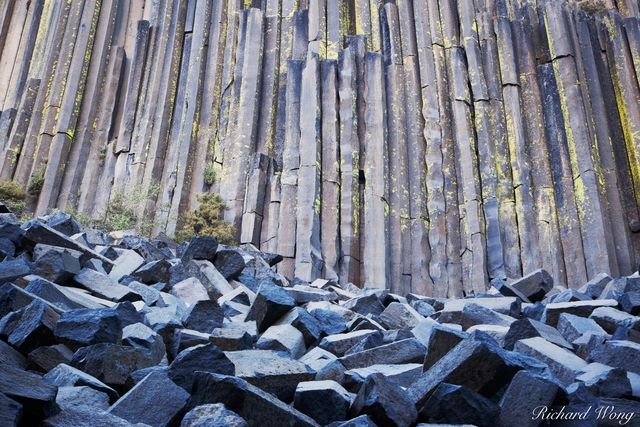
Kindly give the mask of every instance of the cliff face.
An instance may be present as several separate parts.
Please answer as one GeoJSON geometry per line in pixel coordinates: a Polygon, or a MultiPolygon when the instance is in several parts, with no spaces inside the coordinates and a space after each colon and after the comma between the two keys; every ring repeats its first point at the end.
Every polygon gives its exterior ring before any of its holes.
{"type": "Polygon", "coordinates": [[[601,1],[612,10],[589,14],[565,1],[519,0],[212,0],[21,0],[0,0],[0,179],[12,179],[33,191],[28,204],[39,214],[54,206],[99,216],[115,192],[158,187],[139,213],[154,220],[157,231],[174,232],[182,214],[196,207],[198,194],[207,190],[220,193],[227,205],[226,219],[237,224],[239,240],[283,255],[282,273],[307,279],[323,276],[401,292],[455,296],[483,290],[489,277],[517,277],[543,266],[559,284],[578,287],[599,272],[630,275],[640,255],[638,204],[640,197],[640,17],[637,0],[601,1]]]}

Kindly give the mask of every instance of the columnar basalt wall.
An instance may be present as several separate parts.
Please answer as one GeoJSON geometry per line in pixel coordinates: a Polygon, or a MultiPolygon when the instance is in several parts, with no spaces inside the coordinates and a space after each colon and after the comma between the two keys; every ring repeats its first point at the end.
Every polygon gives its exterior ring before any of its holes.
{"type": "Polygon", "coordinates": [[[550,272],[558,284],[577,288],[598,273],[631,274],[640,258],[640,92],[640,14],[637,0],[243,0],[1,0],[0,5],[0,178],[14,180],[30,191],[28,206],[38,214],[56,207],[96,216],[103,213],[116,192],[161,188],[139,207],[140,214],[154,219],[156,232],[174,233],[184,213],[195,208],[200,192],[219,192],[226,204],[225,218],[237,226],[238,240],[284,256],[281,272],[308,280],[321,276],[401,292],[456,296],[482,291],[492,277],[517,277],[541,267],[550,272]],[[216,180],[204,179],[215,169],[216,180]]]}

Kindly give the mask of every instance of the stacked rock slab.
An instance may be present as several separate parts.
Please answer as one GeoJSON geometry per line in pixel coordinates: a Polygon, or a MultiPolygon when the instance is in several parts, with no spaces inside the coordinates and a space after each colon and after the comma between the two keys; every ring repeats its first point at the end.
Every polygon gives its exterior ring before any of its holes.
{"type": "Polygon", "coordinates": [[[496,280],[492,289],[464,299],[431,298],[414,293],[402,295],[378,288],[362,288],[328,279],[309,282],[299,278],[290,279],[274,271],[281,257],[259,251],[253,245],[222,246],[212,237],[199,237],[178,245],[164,238],[150,240],[131,233],[110,233],[82,228],[68,215],[57,212],[22,224],[11,214],[0,214],[0,221],[13,226],[14,255],[3,254],[0,264],[0,419],[3,426],[67,426],[71,425],[148,426],[254,425],[277,426],[412,426],[424,423],[487,426],[538,425],[530,413],[543,404],[552,409],[583,407],[585,403],[608,414],[608,420],[638,422],[640,389],[640,318],[637,314],[638,273],[613,279],[603,274],[580,288],[562,291],[554,287],[548,272],[541,270],[507,284],[496,280]],[[50,252],[67,254],[80,268],[65,275],[47,276],[58,264],[58,258],[41,256],[50,252]]]}
{"type": "Polygon", "coordinates": [[[154,224],[154,232],[175,233],[186,213],[198,207],[201,192],[219,192],[225,204],[224,218],[236,226],[236,240],[285,257],[277,271],[309,281],[320,277],[398,292],[450,297],[482,292],[489,279],[521,278],[543,267],[559,285],[576,288],[603,272],[614,276],[631,275],[640,256],[640,80],[640,11],[635,0],[484,1],[420,0],[246,0],[40,1],[4,2],[0,11],[0,159],[0,180],[12,180],[28,191],[27,210],[40,215],[55,207],[101,217],[117,194],[133,190],[146,196],[135,211],[154,224]]]}

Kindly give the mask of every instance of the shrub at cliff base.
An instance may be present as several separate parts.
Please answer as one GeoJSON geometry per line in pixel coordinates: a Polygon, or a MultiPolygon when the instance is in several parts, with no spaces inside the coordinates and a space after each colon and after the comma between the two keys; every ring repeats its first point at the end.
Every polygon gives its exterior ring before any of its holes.
{"type": "Polygon", "coordinates": [[[5,180],[0,180],[0,201],[6,205],[8,209],[19,217],[23,215],[25,207],[25,193],[19,185],[19,184],[13,181],[5,180]]]}
{"type": "Polygon", "coordinates": [[[221,219],[222,212],[226,206],[218,194],[212,193],[205,193],[199,196],[199,207],[193,211],[186,214],[182,220],[182,224],[179,230],[176,234],[176,238],[180,241],[190,240],[192,237],[204,235],[215,236],[220,243],[227,244],[233,244],[235,232],[233,225],[221,219]]]}

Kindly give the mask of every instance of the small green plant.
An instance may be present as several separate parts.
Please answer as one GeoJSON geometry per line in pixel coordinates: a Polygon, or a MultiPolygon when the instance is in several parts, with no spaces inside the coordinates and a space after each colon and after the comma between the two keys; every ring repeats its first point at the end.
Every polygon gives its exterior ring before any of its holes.
{"type": "Polygon", "coordinates": [[[107,147],[105,144],[100,150],[98,154],[98,157],[99,165],[102,166],[104,165],[106,157],[106,153],[107,147]]]}
{"type": "Polygon", "coordinates": [[[204,172],[204,181],[206,185],[211,186],[215,183],[217,177],[215,167],[213,163],[208,163],[205,165],[204,172]]]}
{"type": "MultiPolygon", "coordinates": [[[[78,212],[72,208],[68,207],[61,210],[70,216],[85,228],[90,228],[94,226],[94,220],[88,215],[83,214],[78,212]]],[[[49,212],[50,214],[56,211],[54,209],[49,212]]]]}
{"type": "Polygon", "coordinates": [[[14,181],[8,180],[0,180],[0,200],[6,205],[9,210],[19,217],[23,215],[26,205],[25,201],[26,195],[19,184],[14,181]]]}
{"type": "Polygon", "coordinates": [[[146,202],[147,199],[154,198],[159,194],[159,185],[153,185],[146,191],[140,186],[136,186],[132,189],[126,192],[118,191],[113,194],[105,212],[102,218],[92,222],[95,227],[102,228],[109,231],[124,230],[133,230],[144,236],[150,236],[154,223],[143,216],[139,215],[139,207],[146,202]]]}
{"type": "Polygon", "coordinates": [[[604,12],[608,10],[607,4],[605,0],[579,0],[575,3],[577,3],[578,7],[591,14],[596,14],[602,12],[604,12]]]}
{"type": "Polygon", "coordinates": [[[29,182],[27,190],[30,196],[38,196],[40,193],[43,187],[45,179],[44,177],[45,173],[45,168],[43,165],[31,178],[29,182]]]}
{"type": "Polygon", "coordinates": [[[198,199],[200,204],[198,208],[193,211],[186,214],[182,220],[178,231],[176,235],[177,240],[182,241],[187,241],[194,237],[207,235],[214,236],[220,243],[227,244],[235,244],[235,230],[232,224],[227,222],[222,219],[222,212],[226,206],[219,195],[214,193],[203,193],[198,199]]]}

